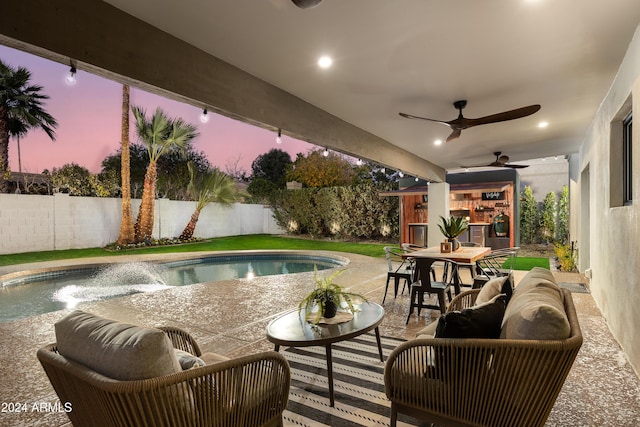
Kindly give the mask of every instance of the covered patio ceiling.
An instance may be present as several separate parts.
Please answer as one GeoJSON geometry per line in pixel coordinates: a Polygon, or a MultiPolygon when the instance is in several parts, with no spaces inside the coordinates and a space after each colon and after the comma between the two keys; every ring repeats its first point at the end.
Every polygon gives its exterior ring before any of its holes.
{"type": "Polygon", "coordinates": [[[5,4],[0,19],[0,42],[63,62],[76,61],[78,67],[197,105],[308,141],[401,170],[432,181],[443,181],[445,170],[459,169],[460,165],[486,164],[494,160],[493,151],[502,151],[514,162],[576,153],[599,105],[607,91],[640,20],[637,0],[451,0],[324,0],[315,8],[302,10],[288,0],[222,0],[205,2],[198,0],[113,0],[61,1],[29,0],[5,4]],[[433,141],[446,138],[452,131],[440,123],[402,118],[398,112],[448,121],[458,117],[452,103],[463,98],[469,101],[463,115],[472,119],[533,104],[541,104],[541,111],[521,119],[464,129],[460,138],[438,146],[433,141]],[[328,69],[320,69],[315,62],[322,55],[331,55],[334,64],[328,69]],[[543,121],[549,122],[546,128],[537,127],[543,121]]]}

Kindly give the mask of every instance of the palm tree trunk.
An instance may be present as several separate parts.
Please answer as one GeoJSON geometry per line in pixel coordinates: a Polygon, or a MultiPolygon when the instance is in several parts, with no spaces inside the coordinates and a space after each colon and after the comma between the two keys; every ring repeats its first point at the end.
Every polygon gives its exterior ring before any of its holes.
{"type": "Polygon", "coordinates": [[[7,112],[5,108],[0,107],[0,193],[7,193],[9,190],[9,185],[8,181],[9,177],[9,154],[8,150],[9,146],[9,139],[8,116],[7,112]]]}
{"type": "Polygon", "coordinates": [[[188,224],[187,224],[179,238],[179,239],[183,240],[187,240],[192,238],[196,227],[197,221],[198,221],[201,209],[197,208],[192,215],[188,224]]]}
{"type": "Polygon", "coordinates": [[[153,229],[154,217],[155,193],[157,174],[157,168],[156,163],[152,161],[149,164],[145,175],[142,199],[135,226],[134,225],[135,235],[135,241],[138,243],[150,240],[153,229]]]}
{"type": "Polygon", "coordinates": [[[131,203],[130,178],[130,154],[129,129],[130,89],[128,85],[123,85],[123,89],[121,143],[121,177],[122,199],[122,217],[119,237],[116,243],[119,245],[125,245],[134,242],[135,237],[132,214],[131,203]]]}

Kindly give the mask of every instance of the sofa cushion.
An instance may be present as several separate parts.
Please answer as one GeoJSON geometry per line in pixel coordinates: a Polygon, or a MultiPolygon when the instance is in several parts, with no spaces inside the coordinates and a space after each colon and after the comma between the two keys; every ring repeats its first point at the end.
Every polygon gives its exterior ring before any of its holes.
{"type": "Polygon", "coordinates": [[[494,298],[497,295],[502,294],[506,294],[506,304],[508,304],[513,292],[513,276],[511,272],[509,275],[491,279],[482,287],[477,296],[475,305],[479,305],[487,302],[494,298]]]}
{"type": "Polygon", "coordinates": [[[564,309],[564,299],[561,289],[556,283],[551,271],[540,268],[534,268],[524,277],[515,289],[511,300],[507,306],[504,316],[500,338],[509,339],[552,340],[565,339],[570,336],[570,325],[564,309]]]}
{"type": "Polygon", "coordinates": [[[170,338],[160,329],[136,326],[108,319],[78,310],[75,310],[55,323],[55,329],[58,351],[63,356],[84,365],[101,374],[117,380],[137,380],[161,376],[183,371],[174,353],[170,338]]]}
{"type": "Polygon", "coordinates": [[[500,293],[488,302],[458,311],[449,312],[439,318],[435,336],[437,338],[498,338],[500,334],[500,329],[506,305],[506,295],[500,293]]]}
{"type": "Polygon", "coordinates": [[[545,287],[556,290],[558,293],[560,298],[562,298],[562,293],[559,286],[557,284],[553,275],[550,270],[539,267],[535,267],[527,273],[520,281],[514,291],[514,296],[519,293],[524,293],[533,288],[545,287]]]}

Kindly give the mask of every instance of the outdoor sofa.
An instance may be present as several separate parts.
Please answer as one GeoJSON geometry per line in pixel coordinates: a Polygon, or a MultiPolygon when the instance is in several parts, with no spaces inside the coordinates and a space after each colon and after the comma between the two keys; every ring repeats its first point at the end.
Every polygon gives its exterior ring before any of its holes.
{"type": "Polygon", "coordinates": [[[283,426],[282,414],[287,404],[290,381],[290,368],[284,356],[272,351],[231,359],[212,353],[203,354],[191,335],[178,328],[145,328],[111,320],[77,310],[66,316],[55,324],[57,342],[38,350],[37,355],[73,425],[95,427],[176,426],[283,426]]]}
{"type": "Polygon", "coordinates": [[[550,271],[540,268],[535,268],[526,274],[514,290],[511,285],[512,275],[493,279],[481,289],[474,289],[461,293],[452,300],[445,315],[418,333],[416,338],[399,345],[390,355],[386,363],[384,376],[386,394],[391,402],[391,425],[396,426],[398,412],[442,426],[500,426],[528,427],[543,426],[551,410],[575,359],[583,340],[571,293],[559,287],[550,271]]]}

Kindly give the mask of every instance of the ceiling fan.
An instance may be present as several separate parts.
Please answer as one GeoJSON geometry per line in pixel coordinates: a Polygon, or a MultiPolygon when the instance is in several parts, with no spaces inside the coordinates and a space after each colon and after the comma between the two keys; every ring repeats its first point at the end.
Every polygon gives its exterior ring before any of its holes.
{"type": "Polygon", "coordinates": [[[535,113],[542,107],[538,104],[532,105],[491,115],[473,119],[463,117],[462,111],[467,105],[467,100],[458,100],[453,103],[454,107],[459,110],[459,115],[455,120],[445,121],[415,116],[404,113],[399,113],[402,117],[414,119],[420,119],[440,123],[449,126],[453,131],[445,141],[448,142],[459,137],[462,130],[475,126],[505,121],[521,118],[535,113]]]}
{"type": "Polygon", "coordinates": [[[502,153],[498,151],[493,153],[496,157],[495,161],[487,165],[465,166],[460,166],[463,168],[467,168],[490,167],[502,167],[515,169],[520,168],[525,168],[529,166],[529,165],[508,164],[509,160],[509,157],[505,155],[501,155],[502,153]]]}

